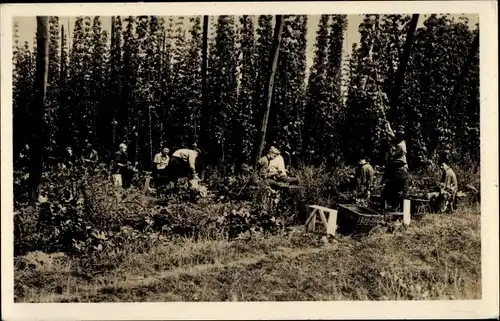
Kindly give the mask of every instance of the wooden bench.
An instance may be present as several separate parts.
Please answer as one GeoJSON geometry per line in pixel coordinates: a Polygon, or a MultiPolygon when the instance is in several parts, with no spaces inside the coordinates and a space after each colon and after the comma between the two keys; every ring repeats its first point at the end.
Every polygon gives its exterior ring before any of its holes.
{"type": "Polygon", "coordinates": [[[310,214],[305,224],[307,232],[314,232],[316,227],[316,223],[322,223],[326,229],[326,234],[334,236],[336,232],[337,226],[337,210],[335,210],[328,208],[316,205],[309,205],[310,214]],[[319,220],[317,219],[319,215],[319,220]]]}

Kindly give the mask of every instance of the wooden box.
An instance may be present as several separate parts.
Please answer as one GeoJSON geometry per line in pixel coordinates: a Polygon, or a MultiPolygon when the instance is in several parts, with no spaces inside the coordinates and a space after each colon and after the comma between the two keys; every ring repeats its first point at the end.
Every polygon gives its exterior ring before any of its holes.
{"type": "Polygon", "coordinates": [[[338,214],[337,223],[339,228],[339,232],[343,234],[360,233],[362,234],[367,233],[376,225],[384,221],[384,215],[365,207],[353,204],[338,204],[338,214]]]}

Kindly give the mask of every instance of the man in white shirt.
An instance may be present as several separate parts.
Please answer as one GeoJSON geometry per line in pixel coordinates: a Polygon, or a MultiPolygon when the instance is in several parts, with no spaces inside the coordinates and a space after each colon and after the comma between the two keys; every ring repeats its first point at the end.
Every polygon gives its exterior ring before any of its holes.
{"type": "Polygon", "coordinates": [[[270,147],[270,153],[274,155],[269,161],[268,169],[267,174],[267,178],[278,182],[291,183],[296,183],[297,179],[293,177],[288,177],[288,176],[285,164],[284,159],[281,155],[280,151],[274,147],[270,147]]]}
{"type": "Polygon", "coordinates": [[[169,151],[169,149],[165,147],[164,147],[161,152],[156,154],[153,161],[155,166],[155,176],[159,184],[162,177],[163,179],[166,175],[166,169],[168,165],[170,159],[168,155],[169,151]]]}
{"type": "Polygon", "coordinates": [[[388,121],[386,121],[386,129],[387,133],[392,140],[391,153],[391,162],[404,163],[404,169],[408,170],[407,159],[406,157],[407,153],[406,143],[404,139],[404,133],[402,130],[398,131],[393,131],[388,121]]]}
{"type": "Polygon", "coordinates": [[[258,174],[261,178],[266,179],[268,176],[270,161],[274,159],[278,154],[279,156],[279,152],[275,147],[271,147],[266,155],[265,155],[258,160],[257,165],[257,170],[258,174]]]}
{"type": "Polygon", "coordinates": [[[182,177],[188,177],[191,179],[197,179],[198,177],[196,170],[196,159],[200,156],[201,152],[199,148],[189,149],[185,148],[183,149],[179,149],[174,152],[168,166],[168,182],[172,181],[177,182],[178,179],[182,177]]]}
{"type": "Polygon", "coordinates": [[[268,178],[275,178],[284,179],[287,177],[287,173],[285,165],[284,159],[278,151],[278,153],[271,161],[270,159],[268,170],[268,175],[267,173],[268,178]]]}

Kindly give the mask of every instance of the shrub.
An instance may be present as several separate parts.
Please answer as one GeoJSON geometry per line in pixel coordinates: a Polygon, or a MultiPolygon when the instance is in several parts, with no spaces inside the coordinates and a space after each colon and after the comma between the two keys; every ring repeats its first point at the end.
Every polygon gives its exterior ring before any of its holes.
{"type": "MultiPolygon", "coordinates": [[[[322,167],[303,167],[298,169],[299,188],[289,190],[274,190],[261,181],[246,173],[233,177],[211,177],[208,186],[216,196],[192,202],[185,200],[190,197],[187,184],[182,185],[177,195],[168,190],[164,202],[160,205],[157,198],[145,195],[141,190],[133,186],[128,189],[116,188],[111,182],[107,171],[88,172],[77,168],[72,170],[64,169],[44,174],[44,180],[41,189],[42,200],[33,206],[19,200],[15,204],[14,226],[15,230],[15,255],[36,250],[49,251],[63,251],[76,254],[80,257],[99,259],[106,257],[120,257],[131,251],[141,251],[148,248],[152,242],[176,239],[180,237],[217,239],[222,238],[234,238],[253,233],[275,233],[287,226],[304,223],[307,215],[307,205],[318,205],[334,208],[340,203],[349,203],[355,201],[352,180],[353,168],[343,167],[332,169],[322,167]]],[[[440,179],[439,167],[434,166],[412,175],[413,189],[426,192],[440,179]]],[[[459,181],[459,188],[480,182],[476,171],[454,168],[459,181]]],[[[16,185],[24,183],[23,175],[17,175],[16,185]]],[[[16,186],[18,192],[23,188],[16,186]]]]}
{"type": "Polygon", "coordinates": [[[298,201],[302,207],[314,204],[332,208],[335,208],[338,203],[348,202],[354,200],[354,186],[353,181],[354,169],[347,167],[340,167],[333,169],[329,169],[324,166],[317,167],[307,166],[300,169],[297,173],[300,183],[300,187],[298,197],[298,201]]]}

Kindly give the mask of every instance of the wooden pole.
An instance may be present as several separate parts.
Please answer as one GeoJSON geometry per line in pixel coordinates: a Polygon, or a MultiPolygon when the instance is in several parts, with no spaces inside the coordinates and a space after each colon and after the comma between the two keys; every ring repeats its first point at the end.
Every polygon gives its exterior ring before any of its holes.
{"type": "MultiPolygon", "coordinates": [[[[110,103],[112,110],[111,109],[112,115],[112,148],[115,148],[116,144],[116,118],[115,105],[110,103]]],[[[111,21],[111,43],[112,45],[115,40],[116,35],[117,36],[115,33],[115,18],[116,17],[112,16],[111,21]]],[[[110,58],[113,62],[113,58],[112,54],[114,53],[111,52],[110,58]]],[[[111,63],[112,69],[116,67],[112,64],[111,63]]],[[[111,70],[112,75],[115,74],[113,70],[111,70]]],[[[110,96],[109,94],[109,98],[111,98],[112,92],[110,96]]]]}
{"type": "Polygon", "coordinates": [[[48,39],[49,35],[48,26],[48,16],[37,16],[37,47],[36,64],[35,87],[35,103],[32,110],[33,119],[32,132],[32,142],[30,147],[31,151],[30,164],[31,162],[30,171],[29,182],[32,200],[34,202],[38,200],[40,183],[43,170],[44,131],[45,124],[44,123],[45,105],[48,76],[49,54],[49,44],[48,39]]]}
{"type": "Polygon", "coordinates": [[[397,72],[395,80],[394,87],[391,100],[391,106],[393,110],[396,108],[399,102],[399,98],[404,81],[404,77],[411,52],[411,48],[413,43],[413,38],[419,18],[419,14],[413,14],[407,34],[402,57],[397,72]]]}
{"type": "Polygon", "coordinates": [[[268,85],[266,89],[267,96],[265,113],[263,119],[261,131],[261,137],[259,146],[257,154],[256,163],[262,155],[265,143],[267,128],[268,121],[272,99],[274,83],[277,66],[283,26],[282,19],[283,19],[282,15],[276,15],[276,21],[273,40],[272,61],[271,71],[268,82],[268,85]]]}
{"type": "MultiPolygon", "coordinates": [[[[208,32],[209,16],[205,15],[203,18],[203,25],[202,48],[202,64],[201,68],[202,78],[202,112],[206,111],[208,101],[207,82],[207,64],[208,42],[208,32]]],[[[203,123],[203,118],[202,121],[203,123]]]]}
{"type": "MultiPolygon", "coordinates": [[[[208,32],[209,16],[204,14],[203,19],[203,26],[202,49],[202,64],[201,68],[202,84],[202,101],[201,122],[200,127],[201,137],[196,137],[196,142],[201,138],[201,142],[197,142],[200,147],[200,144],[202,148],[206,148],[207,134],[207,127],[209,124],[208,119],[208,101],[207,78],[207,64],[208,42],[208,32]]],[[[203,179],[205,175],[204,167],[201,171],[201,178],[203,179]]]]}

